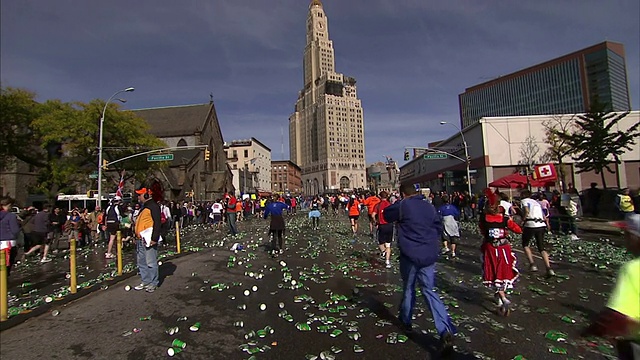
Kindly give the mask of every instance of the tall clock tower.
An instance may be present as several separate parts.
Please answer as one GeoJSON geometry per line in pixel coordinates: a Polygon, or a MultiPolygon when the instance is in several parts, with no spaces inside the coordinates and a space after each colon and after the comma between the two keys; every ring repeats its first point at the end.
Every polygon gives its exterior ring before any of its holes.
{"type": "Polygon", "coordinates": [[[321,0],[313,0],[310,4],[306,24],[306,42],[303,59],[303,88],[299,93],[294,112],[289,118],[290,146],[290,159],[301,167],[304,192],[308,195],[362,189],[366,187],[363,114],[361,103],[357,96],[355,79],[336,72],[333,42],[329,39],[328,22],[321,0]]]}

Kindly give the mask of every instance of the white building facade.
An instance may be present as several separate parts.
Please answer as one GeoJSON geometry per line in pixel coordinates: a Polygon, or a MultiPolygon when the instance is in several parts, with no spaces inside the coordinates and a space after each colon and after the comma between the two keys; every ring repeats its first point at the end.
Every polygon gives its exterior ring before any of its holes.
{"type": "MultiPolygon", "coordinates": [[[[545,123],[557,121],[567,121],[576,115],[547,115],[481,118],[479,122],[462,130],[467,143],[470,160],[472,192],[477,193],[483,190],[490,182],[518,171],[524,167],[521,152],[523,148],[538,147],[538,152],[534,158],[539,159],[549,147],[545,140],[545,123]]],[[[435,191],[462,191],[467,189],[465,163],[449,156],[443,159],[426,159],[422,157],[415,158],[401,168],[400,175],[400,182],[420,183],[422,187],[428,187],[435,191]]],[[[629,188],[636,189],[640,188],[640,139],[636,139],[635,144],[620,157],[622,164],[611,164],[616,172],[610,173],[605,170],[605,178],[607,187],[629,188]]],[[[577,173],[579,169],[568,155],[562,160],[567,184],[571,184],[579,191],[589,188],[590,183],[595,182],[602,188],[601,176],[592,172],[577,173]]],[[[436,149],[443,149],[464,159],[464,149],[461,135],[457,133],[451,137],[439,143],[436,149]]],[[[612,131],[624,131],[640,121],[640,111],[632,111],[618,123],[612,131]]]]}
{"type": "Polygon", "coordinates": [[[247,140],[235,140],[225,145],[225,150],[227,155],[228,163],[234,175],[233,183],[238,192],[245,192],[245,183],[248,187],[246,192],[256,193],[261,192],[271,192],[271,149],[256,139],[252,138],[247,140]],[[250,178],[245,181],[245,176],[250,178]],[[247,174],[243,173],[246,169],[247,174]]]}
{"type": "Polygon", "coordinates": [[[360,99],[358,99],[355,79],[336,72],[333,43],[329,38],[328,23],[321,1],[313,0],[310,5],[307,21],[306,40],[303,63],[304,71],[304,85],[298,96],[294,112],[289,119],[290,153],[291,160],[301,168],[304,193],[309,195],[342,190],[362,189],[366,187],[365,153],[363,111],[360,99]]]}

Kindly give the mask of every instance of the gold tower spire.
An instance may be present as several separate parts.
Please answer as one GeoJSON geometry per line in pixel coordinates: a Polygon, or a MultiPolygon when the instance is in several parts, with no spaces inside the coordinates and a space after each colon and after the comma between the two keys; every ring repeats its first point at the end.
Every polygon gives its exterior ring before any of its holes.
{"type": "Polygon", "coordinates": [[[323,7],[321,6],[323,6],[321,1],[319,0],[312,0],[309,7],[311,8],[315,6],[323,7]]]}

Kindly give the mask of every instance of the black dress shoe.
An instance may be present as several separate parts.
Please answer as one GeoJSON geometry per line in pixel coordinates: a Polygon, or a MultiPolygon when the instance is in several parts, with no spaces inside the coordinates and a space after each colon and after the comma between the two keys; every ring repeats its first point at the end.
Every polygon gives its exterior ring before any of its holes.
{"type": "Polygon", "coordinates": [[[454,351],[453,346],[454,339],[452,334],[449,332],[445,332],[441,337],[440,341],[441,345],[440,354],[442,358],[447,358],[453,355],[454,351]]]}

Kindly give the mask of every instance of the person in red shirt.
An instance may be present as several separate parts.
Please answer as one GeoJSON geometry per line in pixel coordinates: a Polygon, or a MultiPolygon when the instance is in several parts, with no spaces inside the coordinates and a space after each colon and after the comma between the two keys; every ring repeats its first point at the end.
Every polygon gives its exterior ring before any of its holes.
{"type": "Polygon", "coordinates": [[[226,206],[227,219],[229,226],[229,231],[232,236],[237,235],[238,231],[237,232],[236,218],[237,214],[236,213],[237,200],[235,196],[229,194],[227,197],[227,208],[226,206]]]}
{"type": "Polygon", "coordinates": [[[374,227],[376,227],[376,222],[373,216],[373,214],[375,211],[376,206],[380,203],[381,200],[374,194],[371,195],[364,199],[363,203],[367,208],[368,216],[369,220],[370,234],[369,232],[370,237],[374,237],[374,227]]]}
{"type": "Polygon", "coordinates": [[[357,233],[358,227],[358,222],[360,211],[360,203],[355,195],[351,195],[351,197],[347,205],[348,215],[350,220],[353,233],[354,237],[357,233]]]}
{"type": "Polygon", "coordinates": [[[391,243],[393,238],[394,226],[393,224],[386,221],[384,217],[384,209],[392,204],[388,200],[388,194],[385,190],[380,193],[380,200],[372,211],[371,216],[376,224],[377,232],[377,237],[381,253],[381,257],[385,259],[386,267],[391,268],[390,260],[391,256],[391,243]]]}

